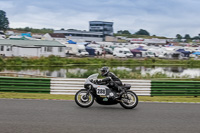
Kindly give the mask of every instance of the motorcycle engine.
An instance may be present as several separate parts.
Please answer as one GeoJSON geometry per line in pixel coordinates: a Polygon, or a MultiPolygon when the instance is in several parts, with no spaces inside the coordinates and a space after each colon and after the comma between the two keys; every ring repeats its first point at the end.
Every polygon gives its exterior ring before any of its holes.
{"type": "Polygon", "coordinates": [[[111,98],[115,97],[115,94],[112,92],[110,92],[108,96],[107,94],[107,98],[111,98]]]}
{"type": "Polygon", "coordinates": [[[110,97],[113,97],[114,95],[113,91],[112,93],[111,91],[109,94],[110,97]]]}

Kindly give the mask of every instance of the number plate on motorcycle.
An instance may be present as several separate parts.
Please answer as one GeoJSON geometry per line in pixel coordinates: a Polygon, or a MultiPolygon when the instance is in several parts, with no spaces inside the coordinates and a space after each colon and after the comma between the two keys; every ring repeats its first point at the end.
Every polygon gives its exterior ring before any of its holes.
{"type": "Polygon", "coordinates": [[[97,88],[97,95],[106,95],[106,89],[104,88],[99,88],[101,87],[97,88]]]}

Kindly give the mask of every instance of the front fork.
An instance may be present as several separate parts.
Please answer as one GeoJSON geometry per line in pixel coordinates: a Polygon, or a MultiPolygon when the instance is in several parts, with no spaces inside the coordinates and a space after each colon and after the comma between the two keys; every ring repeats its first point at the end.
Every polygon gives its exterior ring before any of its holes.
{"type": "Polygon", "coordinates": [[[91,90],[91,89],[92,88],[88,89],[85,96],[83,97],[87,98],[88,97],[91,90]]]}

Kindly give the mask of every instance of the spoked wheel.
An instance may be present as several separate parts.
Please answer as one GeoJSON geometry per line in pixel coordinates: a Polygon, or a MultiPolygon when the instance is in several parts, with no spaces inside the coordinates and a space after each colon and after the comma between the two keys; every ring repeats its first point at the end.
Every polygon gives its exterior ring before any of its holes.
{"type": "Polygon", "coordinates": [[[87,90],[83,89],[81,90],[80,90],[76,93],[75,97],[75,101],[77,104],[78,105],[81,107],[82,107],[86,108],[91,106],[93,104],[94,100],[94,97],[90,92],[87,96],[86,93],[87,95],[87,90]]]}
{"type": "Polygon", "coordinates": [[[133,92],[131,91],[127,91],[124,95],[123,93],[121,100],[120,105],[125,108],[128,109],[132,109],[136,107],[138,103],[138,99],[137,95],[133,92]]]}

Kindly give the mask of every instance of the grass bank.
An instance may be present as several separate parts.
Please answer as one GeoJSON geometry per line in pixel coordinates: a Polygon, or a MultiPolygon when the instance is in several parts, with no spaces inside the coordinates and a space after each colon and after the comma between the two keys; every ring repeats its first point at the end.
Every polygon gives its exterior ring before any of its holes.
{"type": "Polygon", "coordinates": [[[200,60],[195,60],[191,59],[187,60],[169,60],[165,59],[149,58],[140,59],[134,58],[123,59],[115,58],[71,58],[65,58],[54,56],[53,55],[48,57],[44,57],[36,58],[38,57],[32,58],[13,57],[5,58],[1,58],[0,56],[0,66],[61,66],[80,65],[124,65],[179,65],[196,66],[200,66],[200,60]]]}
{"type": "MultiPolygon", "coordinates": [[[[17,93],[5,92],[1,92],[0,94],[0,98],[15,99],[37,99],[60,100],[74,100],[74,95],[60,95],[44,94],[27,93],[17,93]]],[[[200,97],[186,96],[156,96],[152,97],[148,96],[139,96],[139,101],[152,102],[179,102],[196,103],[200,103],[200,97]]]]}

